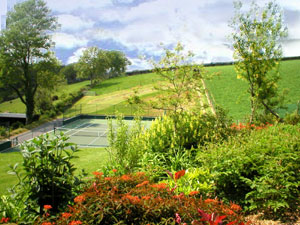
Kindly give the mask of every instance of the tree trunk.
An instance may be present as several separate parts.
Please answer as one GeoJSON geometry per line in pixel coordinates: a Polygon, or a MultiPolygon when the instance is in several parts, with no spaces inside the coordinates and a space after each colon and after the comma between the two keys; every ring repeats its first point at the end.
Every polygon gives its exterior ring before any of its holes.
{"type": "Polygon", "coordinates": [[[32,93],[27,93],[26,96],[26,124],[29,124],[33,122],[34,110],[34,97],[32,93]]]}

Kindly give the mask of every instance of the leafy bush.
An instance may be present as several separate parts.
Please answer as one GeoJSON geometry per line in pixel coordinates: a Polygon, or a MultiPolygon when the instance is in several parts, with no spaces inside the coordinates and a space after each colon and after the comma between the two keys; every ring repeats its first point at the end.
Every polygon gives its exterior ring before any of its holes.
{"type": "Polygon", "coordinates": [[[52,205],[54,211],[58,211],[60,207],[62,207],[76,195],[80,189],[82,183],[80,179],[74,176],[75,166],[69,161],[76,157],[72,154],[79,150],[70,143],[67,143],[68,138],[62,135],[58,135],[54,138],[51,138],[47,133],[45,136],[41,136],[32,140],[31,142],[25,142],[21,147],[21,152],[23,156],[23,162],[22,166],[26,176],[21,175],[16,164],[9,173],[17,175],[19,183],[11,190],[12,194],[11,196],[3,197],[1,203],[4,207],[0,209],[0,213],[4,214],[3,216],[12,218],[12,221],[17,221],[22,224],[31,224],[36,215],[43,212],[44,205],[52,205]]]}
{"type": "Polygon", "coordinates": [[[209,169],[215,180],[215,191],[216,195],[224,199],[234,201],[244,206],[249,210],[262,211],[266,213],[273,213],[275,218],[278,216],[284,216],[283,212],[287,211],[294,212],[300,203],[300,172],[300,126],[282,125],[278,125],[257,131],[253,131],[248,135],[244,134],[236,137],[233,137],[227,142],[209,146],[206,151],[200,150],[198,153],[197,159],[204,169],[209,169]]]}
{"type": "Polygon", "coordinates": [[[90,185],[85,192],[74,199],[75,204],[66,212],[64,212],[52,219],[51,216],[43,216],[36,224],[44,224],[54,222],[57,224],[116,224],[176,224],[191,223],[200,225],[209,224],[218,224],[222,221],[234,223],[223,223],[226,224],[243,224],[243,219],[240,213],[241,208],[236,204],[226,205],[216,199],[210,199],[204,200],[197,198],[192,194],[188,197],[182,193],[177,195],[164,184],[151,183],[143,173],[130,174],[121,176],[103,177],[103,173],[95,172],[96,179],[90,182],[90,185]]]}

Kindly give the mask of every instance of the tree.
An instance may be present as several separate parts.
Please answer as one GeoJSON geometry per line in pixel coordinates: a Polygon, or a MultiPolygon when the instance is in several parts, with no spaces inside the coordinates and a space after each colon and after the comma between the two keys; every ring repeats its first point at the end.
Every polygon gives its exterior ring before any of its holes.
{"type": "MultiPolygon", "coordinates": [[[[51,38],[50,32],[55,30],[58,26],[56,18],[51,15],[51,11],[47,8],[46,3],[42,0],[28,0],[28,1],[15,5],[14,11],[8,13],[7,22],[7,29],[2,32],[0,38],[0,78],[3,85],[4,85],[9,89],[14,91],[26,106],[27,123],[31,123],[33,120],[35,105],[34,97],[42,77],[49,76],[50,74],[46,72],[45,67],[49,67],[53,61],[53,56],[49,50],[53,45],[51,38]],[[41,66],[44,67],[42,71],[40,70],[41,66]]],[[[46,82],[48,86],[50,84],[46,82]]]]}
{"type": "Polygon", "coordinates": [[[98,80],[105,77],[106,74],[109,67],[107,58],[105,52],[96,47],[90,47],[85,50],[84,51],[78,62],[75,67],[76,71],[77,71],[79,76],[85,78],[89,78],[91,82],[91,86],[93,86],[96,82],[98,80]]]}
{"type": "Polygon", "coordinates": [[[106,53],[108,58],[110,70],[109,72],[109,76],[110,78],[119,76],[125,73],[126,69],[126,66],[131,64],[131,62],[126,58],[125,54],[119,51],[107,51],[107,53],[106,53]]]}
{"type": "Polygon", "coordinates": [[[206,107],[202,98],[203,98],[204,92],[203,79],[209,77],[203,66],[195,63],[193,58],[194,56],[193,52],[184,53],[184,48],[179,42],[174,50],[165,49],[165,53],[159,62],[157,63],[153,61],[151,62],[154,68],[154,72],[161,76],[165,80],[154,88],[161,94],[157,97],[157,101],[153,101],[151,104],[153,108],[167,110],[176,114],[184,111],[188,109],[193,109],[200,111],[206,107]]]}
{"type": "Polygon", "coordinates": [[[282,39],[287,36],[287,29],[284,25],[281,11],[279,6],[274,2],[270,2],[261,8],[254,2],[252,3],[250,11],[242,12],[242,3],[238,1],[234,3],[236,11],[231,26],[235,32],[232,34],[234,53],[234,59],[236,60],[235,67],[238,77],[247,81],[249,85],[248,92],[250,93],[251,111],[250,122],[252,122],[256,114],[258,109],[264,109],[265,115],[270,113],[278,118],[279,117],[275,110],[279,104],[280,97],[278,93],[277,83],[279,79],[279,62],[282,56],[282,48],[280,43],[282,39]]]}
{"type": "Polygon", "coordinates": [[[61,68],[60,72],[62,76],[66,79],[68,84],[75,83],[77,80],[77,72],[75,68],[76,63],[71,63],[73,64],[69,64],[61,68]]]}

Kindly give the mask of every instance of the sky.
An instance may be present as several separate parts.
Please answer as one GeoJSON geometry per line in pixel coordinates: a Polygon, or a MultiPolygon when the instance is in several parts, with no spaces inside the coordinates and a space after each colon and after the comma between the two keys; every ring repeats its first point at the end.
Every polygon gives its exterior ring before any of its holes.
{"type": "MultiPolygon", "coordinates": [[[[107,50],[119,50],[125,53],[132,64],[127,70],[138,70],[151,68],[142,57],[158,59],[163,51],[161,44],[168,48],[174,47],[177,42],[181,42],[187,50],[193,50],[196,61],[205,63],[232,61],[233,52],[231,47],[231,43],[228,37],[232,31],[228,24],[234,14],[233,1],[229,0],[45,0],[62,27],[52,35],[56,44],[55,51],[58,58],[65,64],[76,62],[87,47],[94,46],[107,50]]],[[[284,12],[285,21],[289,31],[289,35],[283,43],[284,56],[300,56],[300,0],[277,0],[284,12]]],[[[264,0],[256,0],[261,6],[267,2],[264,0]]],[[[243,3],[248,4],[250,0],[242,0],[243,3]]]]}

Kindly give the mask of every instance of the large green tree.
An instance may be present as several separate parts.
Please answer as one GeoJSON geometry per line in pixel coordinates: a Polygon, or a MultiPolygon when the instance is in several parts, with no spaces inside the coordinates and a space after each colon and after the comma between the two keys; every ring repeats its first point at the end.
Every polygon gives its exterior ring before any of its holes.
{"type": "Polygon", "coordinates": [[[51,12],[43,0],[28,0],[28,1],[15,5],[14,10],[8,13],[7,20],[7,29],[1,32],[0,41],[0,78],[2,85],[5,85],[9,89],[15,91],[20,99],[26,106],[27,123],[31,123],[33,120],[35,105],[34,97],[39,86],[43,84],[49,85],[49,83],[41,81],[51,75],[46,69],[53,66],[52,62],[57,63],[50,51],[50,49],[53,45],[51,38],[51,31],[56,30],[58,26],[56,18],[51,15],[51,12]]]}
{"type": "Polygon", "coordinates": [[[124,53],[119,51],[114,50],[112,51],[107,51],[107,55],[109,63],[109,77],[116,77],[121,75],[125,73],[127,65],[130,65],[131,63],[127,58],[124,53]]]}
{"type": "Polygon", "coordinates": [[[97,81],[104,78],[106,75],[109,65],[108,59],[105,52],[97,47],[90,47],[83,51],[83,53],[78,62],[75,66],[75,68],[78,73],[79,77],[86,78],[90,79],[91,83],[91,86],[95,85],[97,81]]]}
{"type": "Polygon", "coordinates": [[[282,49],[281,42],[283,38],[287,36],[287,29],[284,23],[281,9],[275,2],[271,2],[260,8],[255,2],[252,3],[250,9],[247,11],[242,11],[242,3],[239,1],[235,1],[235,15],[230,25],[233,29],[232,38],[234,51],[235,67],[238,77],[247,81],[249,85],[248,92],[250,93],[251,111],[250,121],[252,122],[258,110],[262,109],[265,114],[272,114],[278,118],[279,117],[275,110],[281,101],[278,92],[277,83],[279,79],[279,62],[282,57],[282,49]]]}

